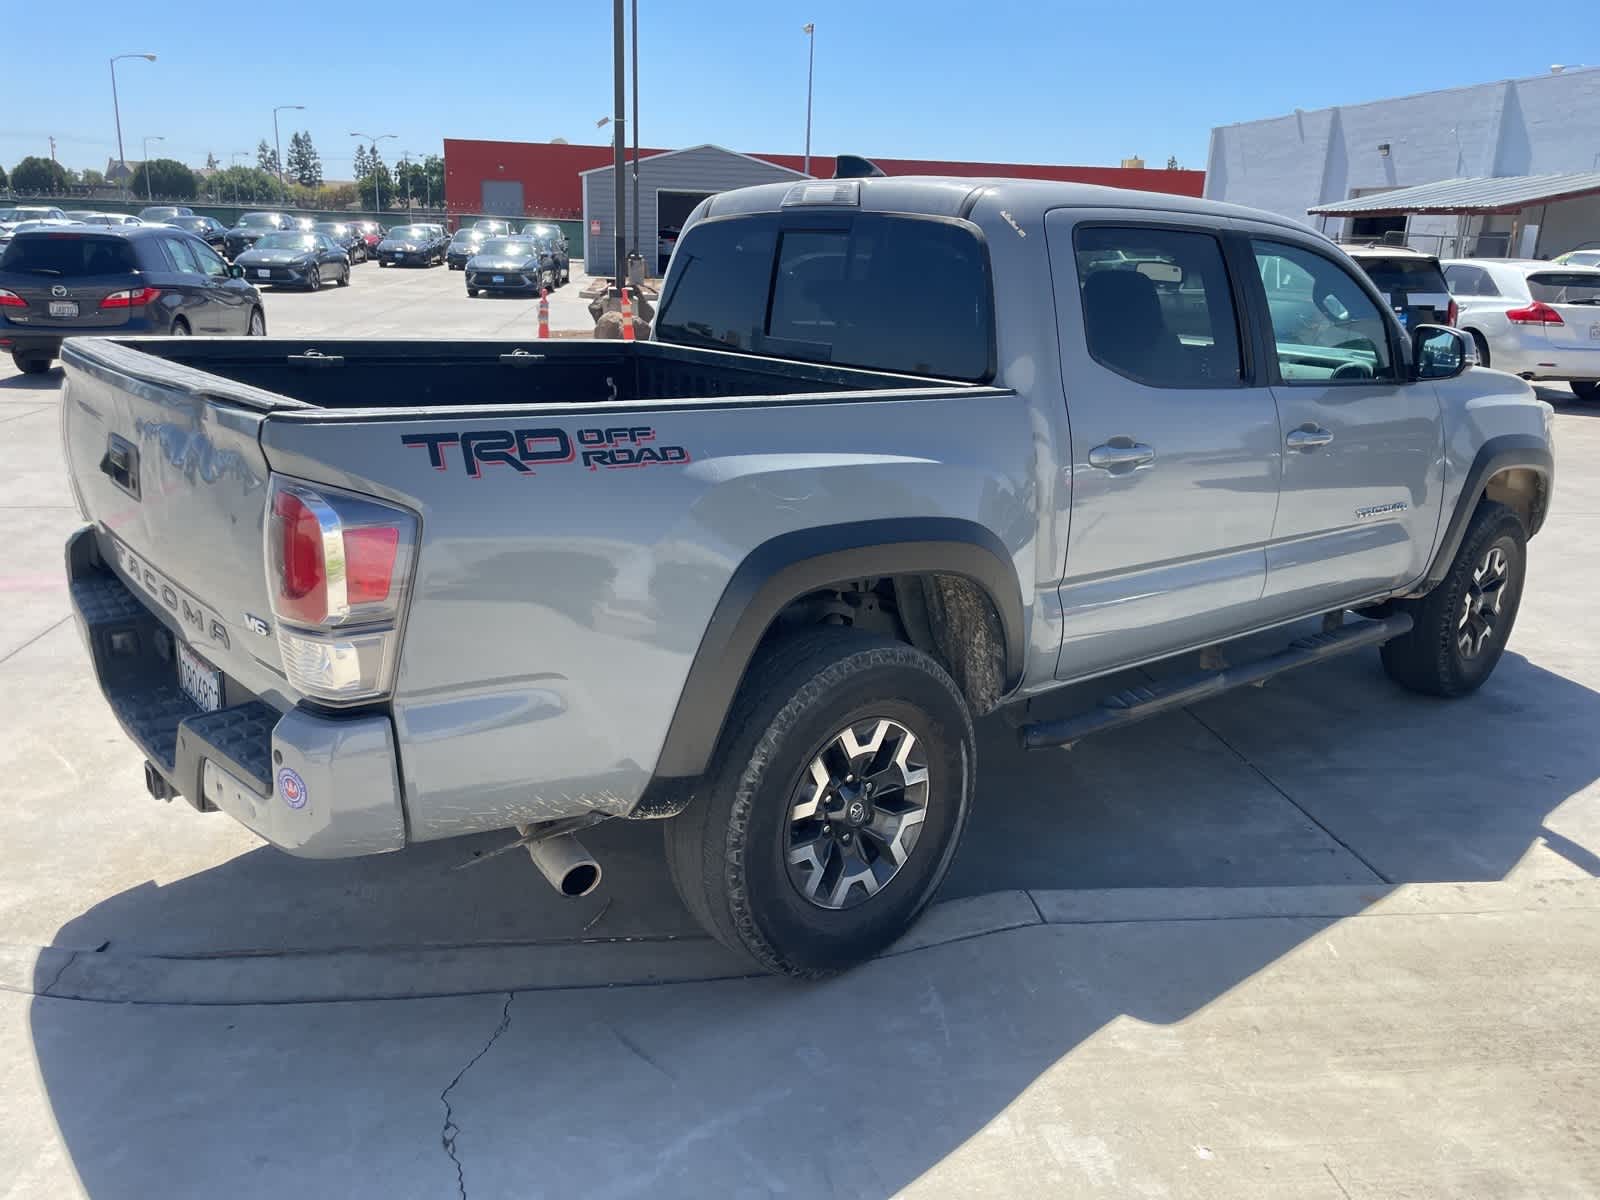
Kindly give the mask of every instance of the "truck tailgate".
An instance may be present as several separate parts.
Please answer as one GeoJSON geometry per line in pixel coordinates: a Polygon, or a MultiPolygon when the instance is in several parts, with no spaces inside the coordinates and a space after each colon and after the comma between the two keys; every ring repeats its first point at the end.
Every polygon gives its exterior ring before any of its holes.
{"type": "Polygon", "coordinates": [[[104,346],[84,351],[69,342],[63,357],[68,368],[61,427],[68,469],[83,511],[96,526],[100,556],[208,663],[260,697],[284,690],[278,646],[270,631],[270,607],[262,543],[269,470],[257,438],[267,410],[207,393],[194,374],[139,354],[123,363],[104,346]]]}

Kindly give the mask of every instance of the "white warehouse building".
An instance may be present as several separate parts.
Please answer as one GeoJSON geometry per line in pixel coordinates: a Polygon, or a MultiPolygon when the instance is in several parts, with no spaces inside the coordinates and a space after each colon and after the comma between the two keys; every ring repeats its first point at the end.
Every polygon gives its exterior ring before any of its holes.
{"type": "Polygon", "coordinates": [[[1550,257],[1588,243],[1600,244],[1600,67],[1574,67],[1530,77],[1317,110],[1217,128],[1212,130],[1204,194],[1208,197],[1274,211],[1343,238],[1390,238],[1440,255],[1550,257]]]}

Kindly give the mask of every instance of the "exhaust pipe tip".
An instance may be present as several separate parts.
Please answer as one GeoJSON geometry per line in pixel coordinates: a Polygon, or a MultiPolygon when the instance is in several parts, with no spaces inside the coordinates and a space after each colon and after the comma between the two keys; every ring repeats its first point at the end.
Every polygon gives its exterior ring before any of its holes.
{"type": "Polygon", "coordinates": [[[561,896],[568,898],[579,898],[591,894],[600,884],[603,872],[599,864],[573,834],[562,834],[529,843],[526,848],[531,859],[542,875],[561,896]]]}
{"type": "Polygon", "coordinates": [[[593,861],[576,865],[562,877],[558,889],[564,897],[578,898],[589,895],[598,887],[602,877],[602,872],[598,863],[593,861]]]}

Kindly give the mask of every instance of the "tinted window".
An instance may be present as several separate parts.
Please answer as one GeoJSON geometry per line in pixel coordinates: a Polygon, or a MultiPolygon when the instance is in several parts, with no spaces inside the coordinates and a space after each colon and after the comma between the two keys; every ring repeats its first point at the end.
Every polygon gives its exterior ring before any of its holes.
{"type": "Polygon", "coordinates": [[[836,230],[790,230],[778,235],[770,217],[709,222],[693,227],[677,248],[657,331],[664,339],[851,366],[971,380],[989,376],[992,335],[992,304],[983,247],[971,230],[940,221],[858,215],[836,230]]]}
{"type": "Polygon", "coordinates": [[[1087,346],[1092,357],[1108,368],[1145,384],[1170,388],[1236,386],[1242,378],[1238,325],[1228,275],[1218,241],[1208,234],[1162,229],[1088,227],[1077,230],[1075,248],[1087,346]]]}
{"type": "Polygon", "coordinates": [[[1355,260],[1383,293],[1444,293],[1448,291],[1443,274],[1436,260],[1425,258],[1377,258],[1362,256],[1355,260]]]}
{"type": "Polygon", "coordinates": [[[227,266],[209,245],[199,241],[188,241],[187,245],[205,275],[215,278],[221,278],[227,276],[227,266]]]}
{"type": "Polygon", "coordinates": [[[319,248],[316,239],[319,235],[311,235],[300,233],[280,233],[263,235],[255,244],[257,250],[268,250],[272,249],[305,251],[319,248]]]}
{"type": "Polygon", "coordinates": [[[278,214],[268,213],[248,213],[239,218],[238,227],[270,228],[275,229],[280,228],[283,222],[278,214]]]}
{"type": "Polygon", "coordinates": [[[1543,272],[1528,277],[1529,292],[1533,300],[1551,304],[1600,304],[1600,274],[1592,272],[1543,272]]]}
{"type": "Polygon", "coordinates": [[[1461,264],[1448,267],[1444,272],[1450,292],[1458,296],[1497,296],[1501,294],[1490,273],[1481,267],[1461,264]]]}
{"type": "Polygon", "coordinates": [[[1315,252],[1282,243],[1251,240],[1266,295],[1281,377],[1288,383],[1388,379],[1393,377],[1388,326],[1381,311],[1348,270],[1315,252]]]}
{"type": "Polygon", "coordinates": [[[199,274],[203,273],[202,265],[194,252],[195,243],[186,238],[173,237],[162,239],[165,244],[179,271],[184,273],[199,274]]]}
{"type": "Polygon", "coordinates": [[[14,271],[66,278],[130,273],[137,268],[132,249],[122,237],[101,237],[51,234],[40,236],[20,236],[10,242],[0,260],[0,271],[14,271]]]}

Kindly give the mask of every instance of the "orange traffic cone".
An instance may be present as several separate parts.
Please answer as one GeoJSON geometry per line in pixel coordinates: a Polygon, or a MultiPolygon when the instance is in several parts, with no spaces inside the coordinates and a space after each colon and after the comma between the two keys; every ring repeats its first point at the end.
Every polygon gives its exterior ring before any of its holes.
{"type": "Polygon", "coordinates": [[[632,307],[629,296],[629,290],[625,287],[621,287],[620,293],[622,320],[622,340],[630,342],[635,341],[632,307]]]}
{"type": "Polygon", "coordinates": [[[538,338],[545,339],[550,338],[548,289],[541,289],[538,310],[538,338]]]}

